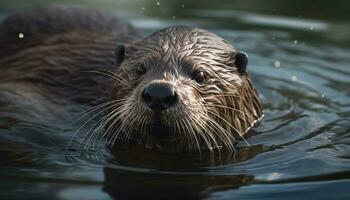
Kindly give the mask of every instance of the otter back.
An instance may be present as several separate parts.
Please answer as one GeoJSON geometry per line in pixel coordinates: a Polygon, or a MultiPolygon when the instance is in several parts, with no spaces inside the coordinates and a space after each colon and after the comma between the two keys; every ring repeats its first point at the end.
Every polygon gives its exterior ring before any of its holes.
{"type": "Polygon", "coordinates": [[[53,6],[44,9],[40,8],[34,10],[15,13],[7,17],[0,26],[0,59],[10,55],[18,51],[31,46],[43,44],[47,39],[53,36],[67,33],[78,32],[98,32],[111,34],[115,34],[119,40],[128,40],[137,35],[137,32],[128,24],[113,16],[104,14],[103,13],[85,8],[57,6],[53,6]]]}
{"type": "MultiPolygon", "coordinates": [[[[112,83],[111,78],[95,73],[87,73],[91,71],[116,70],[114,51],[116,44],[120,42],[132,41],[138,37],[138,33],[128,24],[113,16],[93,10],[82,8],[55,6],[56,7],[42,8],[13,14],[8,16],[0,26],[0,112],[6,107],[11,108],[11,105],[16,106],[16,112],[21,111],[34,116],[45,116],[49,111],[62,110],[59,106],[75,103],[96,104],[109,94],[112,83]]],[[[15,111],[11,109],[7,112],[15,111]]]]}

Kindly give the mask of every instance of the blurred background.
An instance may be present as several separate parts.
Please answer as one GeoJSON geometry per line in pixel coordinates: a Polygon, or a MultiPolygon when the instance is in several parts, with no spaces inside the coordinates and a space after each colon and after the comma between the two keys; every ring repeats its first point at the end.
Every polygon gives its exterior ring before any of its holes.
{"type": "Polygon", "coordinates": [[[328,30],[330,35],[328,39],[340,41],[349,41],[348,33],[350,32],[349,27],[350,11],[349,13],[350,2],[346,0],[337,0],[333,1],[323,0],[308,1],[298,0],[220,0],[213,1],[207,0],[162,0],[158,1],[154,0],[92,0],[0,0],[0,10],[2,17],[12,11],[20,9],[27,9],[40,6],[61,4],[68,5],[77,5],[90,7],[103,10],[107,12],[113,13],[126,19],[144,19],[139,21],[140,25],[151,28],[155,26],[163,27],[170,23],[179,24],[191,24],[221,28],[226,27],[232,27],[238,30],[252,24],[256,30],[266,28],[280,28],[307,29],[314,25],[316,30],[324,30],[326,25],[323,21],[327,21],[328,30]]]}

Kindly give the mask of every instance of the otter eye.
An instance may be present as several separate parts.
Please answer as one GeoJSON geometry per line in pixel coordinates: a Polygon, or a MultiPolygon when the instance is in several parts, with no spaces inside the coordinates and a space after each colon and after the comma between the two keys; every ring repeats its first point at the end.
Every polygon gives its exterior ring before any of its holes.
{"type": "Polygon", "coordinates": [[[196,81],[197,83],[201,83],[205,80],[206,76],[205,78],[205,73],[202,71],[194,71],[191,76],[192,76],[192,79],[196,81]]]}
{"type": "Polygon", "coordinates": [[[146,69],[144,65],[143,64],[139,64],[136,69],[137,76],[138,75],[140,76],[146,73],[146,69]]]}

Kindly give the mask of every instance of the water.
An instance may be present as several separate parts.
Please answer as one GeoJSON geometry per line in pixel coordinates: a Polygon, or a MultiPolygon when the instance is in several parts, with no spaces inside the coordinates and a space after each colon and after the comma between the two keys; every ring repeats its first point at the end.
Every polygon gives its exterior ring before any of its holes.
{"type": "MultiPolygon", "coordinates": [[[[209,155],[176,155],[155,153],[136,148],[120,147],[117,157],[110,155],[101,145],[93,152],[83,152],[65,148],[72,135],[81,124],[71,124],[80,114],[66,116],[65,123],[44,124],[17,114],[9,115],[0,112],[0,199],[136,199],[140,198],[213,199],[350,199],[350,175],[350,40],[349,33],[350,15],[347,10],[350,5],[347,1],[319,1],[315,2],[270,0],[266,1],[214,1],[152,1],[140,0],[131,2],[101,0],[97,2],[91,1],[84,1],[88,6],[98,8],[117,15],[129,20],[146,35],[160,28],[177,24],[194,25],[207,29],[220,35],[233,44],[237,48],[248,52],[250,61],[248,69],[252,75],[263,101],[265,116],[261,124],[248,137],[249,145],[242,141],[238,144],[240,151],[235,154],[209,155]]],[[[16,1],[0,2],[0,18],[17,9],[26,9],[40,5],[46,5],[47,1],[16,1]]],[[[79,5],[84,2],[77,1],[62,1],[59,3],[79,5]]]]}

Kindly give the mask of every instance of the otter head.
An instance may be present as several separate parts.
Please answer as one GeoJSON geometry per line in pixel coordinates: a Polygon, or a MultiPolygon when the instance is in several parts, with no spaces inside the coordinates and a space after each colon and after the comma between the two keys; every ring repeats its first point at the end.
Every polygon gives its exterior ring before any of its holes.
{"type": "Polygon", "coordinates": [[[108,113],[111,117],[108,129],[108,140],[112,142],[131,139],[145,146],[162,150],[181,150],[188,151],[208,149],[218,149],[225,148],[233,151],[235,138],[243,136],[262,116],[262,107],[257,93],[246,70],[248,59],[246,54],[236,50],[229,44],[217,35],[198,28],[181,26],[164,29],[154,33],[136,44],[127,44],[119,45],[116,49],[116,59],[119,66],[115,76],[116,80],[112,94],[112,101],[115,101],[115,107],[108,113]]]}

